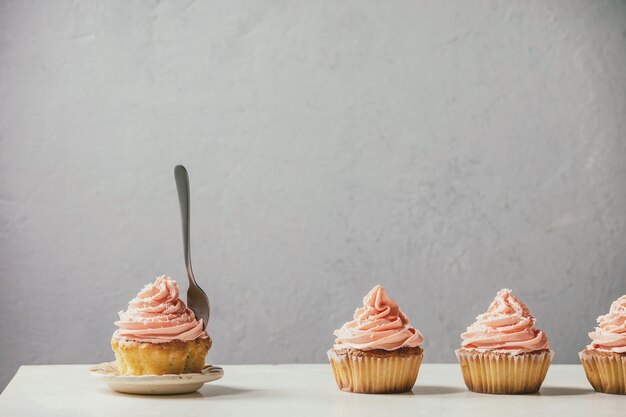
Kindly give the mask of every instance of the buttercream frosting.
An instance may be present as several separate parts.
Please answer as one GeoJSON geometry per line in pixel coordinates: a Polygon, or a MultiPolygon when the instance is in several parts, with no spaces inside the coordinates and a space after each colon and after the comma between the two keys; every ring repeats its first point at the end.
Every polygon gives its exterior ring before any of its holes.
{"type": "Polygon", "coordinates": [[[334,332],[336,338],[334,348],[337,349],[352,348],[360,350],[366,350],[381,349],[389,351],[395,350],[405,347],[422,347],[423,337],[418,330],[411,326],[408,318],[391,298],[390,299],[382,285],[377,285],[363,298],[363,307],[357,309],[354,314],[354,320],[346,323],[334,332]]]}
{"type": "Polygon", "coordinates": [[[588,348],[592,348],[619,353],[626,353],[626,295],[623,295],[612,303],[608,314],[599,316],[597,319],[598,327],[596,327],[594,332],[588,333],[592,341],[588,348]]]}
{"type": "Polygon", "coordinates": [[[528,307],[512,294],[510,289],[502,289],[497,294],[486,313],[479,315],[474,323],[461,335],[463,348],[481,351],[496,351],[515,355],[549,348],[547,335],[535,327],[536,320],[530,313],[528,307]]]}
{"type": "Polygon", "coordinates": [[[113,337],[118,339],[152,343],[164,343],[176,340],[187,341],[198,339],[204,339],[208,337],[207,333],[203,330],[203,321],[196,319],[194,314],[179,297],[179,288],[177,282],[168,276],[164,275],[159,277],[152,283],[147,284],[129,303],[127,310],[119,312],[120,320],[115,322],[118,327],[113,337]]]}

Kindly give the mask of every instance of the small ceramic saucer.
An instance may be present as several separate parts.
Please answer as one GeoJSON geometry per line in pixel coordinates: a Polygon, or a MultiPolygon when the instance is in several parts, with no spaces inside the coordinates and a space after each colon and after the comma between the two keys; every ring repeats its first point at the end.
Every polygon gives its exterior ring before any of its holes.
{"type": "Polygon", "coordinates": [[[115,361],[100,364],[94,366],[90,369],[90,373],[98,379],[102,380],[113,390],[124,393],[137,394],[180,394],[193,392],[199,389],[206,383],[221,379],[224,373],[222,368],[211,365],[205,365],[201,373],[156,375],[144,375],[138,376],[124,375],[120,375],[115,361]]]}

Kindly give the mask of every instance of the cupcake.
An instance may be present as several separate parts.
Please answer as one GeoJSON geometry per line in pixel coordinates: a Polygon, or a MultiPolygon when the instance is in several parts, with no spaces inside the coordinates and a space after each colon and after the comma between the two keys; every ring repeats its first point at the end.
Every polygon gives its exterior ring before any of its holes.
{"type": "Polygon", "coordinates": [[[113,334],[111,342],[120,374],[127,375],[153,375],[195,373],[201,372],[204,365],[205,357],[212,343],[208,335],[203,329],[203,322],[197,320],[192,312],[179,297],[179,288],[177,282],[167,276],[160,276],[152,283],[146,285],[129,304],[128,309],[119,313],[120,320],[115,322],[118,328],[113,334]]]}
{"type": "Polygon", "coordinates": [[[598,327],[588,335],[592,341],[579,355],[587,377],[590,383],[596,391],[613,394],[626,394],[626,296],[625,294],[611,304],[609,313],[597,318],[598,327]]]}
{"type": "Polygon", "coordinates": [[[354,320],[346,323],[333,333],[336,337],[334,347],[327,352],[337,385],[343,391],[359,393],[393,393],[410,391],[415,383],[423,356],[422,342],[423,338],[420,332],[410,325],[409,319],[389,297],[383,287],[378,284],[363,298],[363,307],[357,309],[354,315],[354,320]]]}
{"type": "Polygon", "coordinates": [[[455,352],[460,363],[465,383],[470,391],[494,394],[526,394],[538,391],[545,377],[553,355],[546,334],[535,327],[535,320],[526,306],[507,289],[501,289],[485,314],[479,315],[474,323],[461,335],[462,347],[455,352]]]}

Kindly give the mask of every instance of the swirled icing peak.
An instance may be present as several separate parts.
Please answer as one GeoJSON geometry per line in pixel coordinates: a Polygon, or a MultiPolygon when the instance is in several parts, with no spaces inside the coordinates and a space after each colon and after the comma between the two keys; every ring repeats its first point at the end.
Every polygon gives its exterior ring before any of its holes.
{"type": "Polygon", "coordinates": [[[389,351],[405,347],[421,347],[423,338],[420,332],[411,326],[408,318],[388,295],[382,285],[377,285],[363,298],[363,307],[357,309],[354,315],[354,320],[346,323],[340,329],[334,330],[335,339],[334,349],[352,348],[362,350],[383,349],[389,351]]]}
{"type": "Polygon", "coordinates": [[[607,351],[611,351],[617,353],[626,353],[626,295],[623,295],[611,304],[610,310],[608,314],[597,317],[598,326],[594,332],[588,333],[592,341],[588,348],[594,348],[607,351]]]}
{"type": "Polygon", "coordinates": [[[179,297],[179,288],[177,282],[168,276],[164,275],[158,278],[152,283],[147,284],[129,304],[128,310],[119,312],[120,320],[115,322],[119,329],[114,334],[114,338],[131,340],[140,342],[159,343],[164,343],[176,340],[185,341],[194,340],[198,338],[204,339],[208,337],[207,333],[203,330],[202,320],[198,321],[193,313],[179,297]]]}
{"type": "Polygon", "coordinates": [[[481,351],[498,351],[515,355],[549,348],[548,338],[545,333],[535,327],[535,319],[530,313],[528,307],[515,297],[509,289],[502,289],[497,294],[486,313],[479,315],[474,323],[461,335],[463,348],[481,351]]]}

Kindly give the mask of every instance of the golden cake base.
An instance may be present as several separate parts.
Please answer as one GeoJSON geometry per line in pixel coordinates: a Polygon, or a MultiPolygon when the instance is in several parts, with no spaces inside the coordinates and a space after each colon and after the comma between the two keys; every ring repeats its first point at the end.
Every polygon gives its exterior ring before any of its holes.
{"type": "Polygon", "coordinates": [[[124,340],[123,341],[113,338],[111,344],[115,355],[119,373],[123,375],[153,375],[201,373],[205,362],[205,357],[212,343],[210,338],[193,340],[185,342],[177,340],[165,343],[149,343],[124,340]]]}

